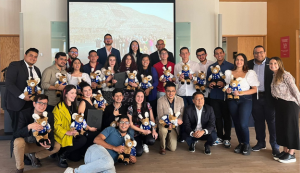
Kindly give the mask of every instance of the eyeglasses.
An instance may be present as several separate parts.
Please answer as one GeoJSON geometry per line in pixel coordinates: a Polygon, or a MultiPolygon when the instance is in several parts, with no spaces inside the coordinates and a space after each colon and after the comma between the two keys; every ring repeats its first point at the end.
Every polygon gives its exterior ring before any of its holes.
{"type": "Polygon", "coordinates": [[[49,104],[47,103],[39,102],[35,102],[39,105],[42,106],[47,106],[49,104]]]}
{"type": "Polygon", "coordinates": [[[158,46],[162,46],[166,44],[163,43],[161,44],[157,44],[158,46]]]}
{"type": "Polygon", "coordinates": [[[70,52],[73,54],[78,54],[78,52],[72,51],[70,52]]]}
{"type": "Polygon", "coordinates": [[[108,41],[112,40],[112,38],[107,38],[104,40],[108,41]]]}
{"type": "Polygon", "coordinates": [[[123,124],[129,125],[131,123],[128,121],[124,122],[126,121],[121,121],[118,123],[123,124]]]}
{"type": "Polygon", "coordinates": [[[254,54],[256,55],[261,54],[261,55],[265,52],[263,51],[259,52],[255,52],[254,54]]]}
{"type": "Polygon", "coordinates": [[[161,53],[161,55],[167,55],[169,53],[161,53]]]}
{"type": "Polygon", "coordinates": [[[175,90],[169,91],[171,90],[166,90],[166,92],[171,93],[171,92],[173,93],[177,92],[175,90]]]}
{"type": "Polygon", "coordinates": [[[132,45],[132,47],[138,47],[138,45],[132,45]]]}
{"type": "Polygon", "coordinates": [[[205,56],[207,54],[199,54],[201,55],[197,55],[197,57],[205,56]]]}

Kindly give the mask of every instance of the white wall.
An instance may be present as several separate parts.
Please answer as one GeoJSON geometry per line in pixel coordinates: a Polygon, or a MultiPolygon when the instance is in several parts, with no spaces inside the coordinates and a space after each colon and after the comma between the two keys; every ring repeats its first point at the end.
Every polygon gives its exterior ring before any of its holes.
{"type": "Polygon", "coordinates": [[[220,2],[220,14],[222,14],[223,21],[222,22],[222,29],[223,35],[267,35],[267,2],[220,2]]]}
{"type": "Polygon", "coordinates": [[[52,64],[51,49],[51,21],[67,21],[67,0],[21,0],[21,12],[23,13],[24,39],[24,51],[31,47],[37,48],[40,52],[36,65],[42,72],[46,68],[52,64]]]}
{"type": "MultiPolygon", "coordinates": [[[[205,48],[207,52],[208,56],[207,58],[211,60],[216,60],[213,56],[213,51],[217,44],[217,16],[219,12],[219,0],[176,0],[176,22],[191,22],[191,49],[190,51],[192,60],[198,61],[195,54],[196,50],[201,47],[205,48]]],[[[178,54],[174,56],[179,56],[178,54]]]]}
{"type": "Polygon", "coordinates": [[[0,0],[0,34],[19,34],[19,14],[21,10],[21,5],[20,0],[0,0]]]}

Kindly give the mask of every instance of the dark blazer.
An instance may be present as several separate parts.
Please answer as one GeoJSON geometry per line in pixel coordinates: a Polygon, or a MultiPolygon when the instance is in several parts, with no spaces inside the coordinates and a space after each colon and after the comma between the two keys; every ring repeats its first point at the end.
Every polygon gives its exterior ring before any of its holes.
{"type": "MultiPolygon", "coordinates": [[[[270,60],[267,56],[266,58],[265,66],[264,79],[265,95],[265,96],[267,100],[267,104],[271,105],[269,106],[273,105],[274,99],[271,94],[271,85],[273,77],[273,71],[271,71],[269,67],[269,62],[270,60]]],[[[249,61],[248,60],[248,65],[249,69],[254,69],[254,59],[249,61]]],[[[253,94],[253,98],[255,98],[252,100],[257,100],[256,95],[257,94],[253,94]]]]}
{"type": "Polygon", "coordinates": [[[136,58],[137,56],[136,66],[137,68],[142,65],[142,62],[141,57],[142,53],[137,53],[136,58]]]}
{"type": "MultiPolygon", "coordinates": [[[[7,70],[5,85],[6,87],[6,100],[7,108],[8,110],[17,111],[21,110],[25,104],[25,100],[19,98],[19,97],[23,92],[27,84],[26,80],[28,80],[29,76],[28,70],[24,60],[20,60],[22,61],[17,61],[11,62],[7,70]]],[[[39,78],[41,79],[41,73],[39,69],[35,65],[34,68],[39,78]]],[[[39,83],[39,87],[41,87],[41,83],[39,83]]]]}
{"type": "MultiPolygon", "coordinates": [[[[33,130],[28,131],[28,125],[34,122],[34,118],[33,120],[32,115],[34,112],[34,108],[29,108],[21,111],[20,113],[17,130],[14,134],[15,139],[16,138],[23,137],[21,138],[26,138],[32,136],[33,136],[32,131],[33,130]]],[[[51,151],[54,147],[55,142],[54,135],[54,117],[52,113],[53,112],[48,112],[48,123],[50,124],[51,128],[51,130],[49,134],[48,135],[49,140],[50,138],[51,143],[51,147],[49,150],[51,151]]]]}
{"type": "MultiPolygon", "coordinates": [[[[185,112],[183,118],[183,122],[185,129],[185,131],[187,134],[188,135],[195,130],[197,126],[198,118],[196,110],[194,103],[193,105],[190,105],[185,108],[185,112]]],[[[203,107],[201,118],[202,129],[206,129],[208,132],[208,134],[212,134],[211,133],[215,128],[215,117],[213,109],[208,105],[205,104],[203,107]]]]}
{"type": "MultiPolygon", "coordinates": [[[[160,61],[158,54],[158,51],[153,52],[151,55],[150,53],[150,58],[151,66],[152,66],[160,61]]],[[[173,62],[175,65],[175,59],[173,55],[173,53],[169,52],[168,53],[168,61],[173,62]]]]}
{"type": "MultiPolygon", "coordinates": [[[[97,50],[97,54],[99,58],[98,57],[98,61],[102,66],[103,68],[104,66],[106,61],[108,56],[107,57],[106,48],[104,47],[102,48],[97,50]]],[[[121,59],[119,50],[118,50],[114,48],[112,48],[111,53],[112,54],[116,56],[116,58],[118,65],[120,65],[121,59]]]]}
{"type": "MultiPolygon", "coordinates": [[[[88,74],[92,73],[91,72],[91,68],[90,63],[88,63],[83,66],[83,71],[88,74]]],[[[100,72],[102,67],[103,67],[100,63],[98,64],[97,65],[95,70],[100,70],[100,72]]]]}

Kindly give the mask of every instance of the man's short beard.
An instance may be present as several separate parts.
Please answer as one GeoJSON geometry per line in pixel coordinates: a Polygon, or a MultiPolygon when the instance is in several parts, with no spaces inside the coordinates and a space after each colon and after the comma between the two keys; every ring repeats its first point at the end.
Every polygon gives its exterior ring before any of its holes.
{"type": "Polygon", "coordinates": [[[122,131],[119,126],[119,131],[122,133],[127,133],[127,129],[126,131],[122,131]]]}
{"type": "Polygon", "coordinates": [[[105,43],[106,46],[108,46],[112,45],[112,43],[110,44],[105,43]]]}

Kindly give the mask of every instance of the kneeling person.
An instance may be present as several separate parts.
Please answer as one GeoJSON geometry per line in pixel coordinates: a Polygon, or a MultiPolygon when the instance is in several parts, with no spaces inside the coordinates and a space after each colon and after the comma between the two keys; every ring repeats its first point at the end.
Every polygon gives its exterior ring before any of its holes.
{"type": "Polygon", "coordinates": [[[42,94],[35,96],[33,104],[34,108],[29,108],[21,111],[20,113],[17,130],[14,136],[16,138],[14,141],[14,152],[17,170],[16,169],[16,173],[22,173],[24,169],[24,154],[28,154],[27,155],[31,161],[33,167],[40,167],[41,165],[38,159],[42,159],[47,157],[52,154],[58,152],[61,146],[54,140],[53,127],[54,121],[54,117],[52,113],[48,111],[48,122],[52,129],[48,134],[48,145],[46,142],[38,144],[41,146],[37,146],[35,136],[34,138],[32,130],[39,131],[43,130],[43,126],[35,122],[32,116],[34,113],[40,115],[38,116],[43,117],[43,112],[46,110],[48,102],[48,96],[42,94]]]}
{"type": "MultiPolygon", "coordinates": [[[[115,172],[114,163],[118,161],[118,153],[124,153],[124,142],[125,144],[124,136],[128,134],[127,131],[130,125],[129,119],[127,115],[121,115],[119,119],[117,124],[117,128],[113,127],[108,127],[101,132],[94,140],[95,144],[89,147],[85,155],[85,164],[78,167],[74,169],[72,168],[67,168],[65,173],[71,173],[75,172],[75,173],[98,172],[115,172]]],[[[136,163],[136,157],[131,155],[130,156],[130,163],[136,163]]],[[[131,139],[134,138],[130,135],[131,139]]]]}
{"type": "Polygon", "coordinates": [[[195,152],[195,147],[197,140],[207,140],[207,141],[204,145],[205,151],[203,152],[207,155],[211,154],[210,150],[210,146],[212,146],[214,141],[216,140],[217,136],[215,129],[215,116],[212,107],[205,105],[204,100],[204,94],[198,91],[194,93],[192,97],[194,105],[189,105],[189,106],[185,108],[184,118],[183,122],[186,130],[186,132],[189,136],[185,139],[189,147],[189,151],[191,152],[195,152]]]}

